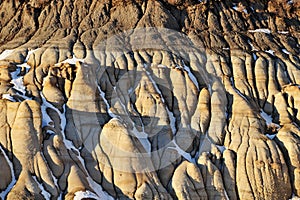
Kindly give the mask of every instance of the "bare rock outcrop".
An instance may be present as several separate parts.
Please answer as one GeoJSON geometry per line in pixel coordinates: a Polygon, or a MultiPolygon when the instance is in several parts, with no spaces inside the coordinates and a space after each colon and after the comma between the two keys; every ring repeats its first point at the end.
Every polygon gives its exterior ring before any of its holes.
{"type": "Polygon", "coordinates": [[[24,1],[12,0],[0,2],[0,199],[275,199],[297,199],[300,195],[300,98],[299,94],[300,86],[300,37],[299,30],[300,4],[297,0],[230,1],[212,0],[197,1],[165,0],[115,0],[109,1],[85,0],[30,0],[24,1]]]}

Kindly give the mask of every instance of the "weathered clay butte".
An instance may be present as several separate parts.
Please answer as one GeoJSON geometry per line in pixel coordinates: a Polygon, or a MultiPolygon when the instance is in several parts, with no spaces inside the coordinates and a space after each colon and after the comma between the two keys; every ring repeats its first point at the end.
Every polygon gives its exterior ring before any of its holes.
{"type": "Polygon", "coordinates": [[[0,199],[17,200],[24,199],[163,199],[196,200],[200,199],[283,200],[300,199],[300,7],[300,0],[88,0],[0,0],[0,199]]]}

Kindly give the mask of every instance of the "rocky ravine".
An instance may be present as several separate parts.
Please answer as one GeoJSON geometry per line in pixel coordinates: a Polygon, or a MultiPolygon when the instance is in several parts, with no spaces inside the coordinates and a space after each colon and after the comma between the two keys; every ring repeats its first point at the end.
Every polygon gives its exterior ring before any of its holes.
{"type": "Polygon", "coordinates": [[[0,4],[0,114],[0,199],[202,199],[297,199],[300,195],[300,63],[299,59],[300,45],[300,2],[296,0],[199,1],[109,0],[2,0],[0,4]]]}

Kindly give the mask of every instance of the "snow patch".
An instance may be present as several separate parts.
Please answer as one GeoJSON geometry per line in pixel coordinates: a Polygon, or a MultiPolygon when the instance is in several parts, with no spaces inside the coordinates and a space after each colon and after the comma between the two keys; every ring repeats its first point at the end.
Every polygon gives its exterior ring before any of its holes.
{"type": "Polygon", "coordinates": [[[195,162],[192,158],[191,155],[180,148],[174,139],[173,138],[172,143],[176,146],[174,147],[168,147],[169,149],[173,149],[177,151],[180,155],[190,162],[192,163],[196,163],[195,162]]]}
{"type": "Polygon", "coordinates": [[[99,200],[101,199],[96,195],[93,193],[89,191],[79,191],[75,193],[75,195],[74,200],[79,200],[89,198],[99,200]]]}
{"type": "Polygon", "coordinates": [[[2,94],[2,99],[6,99],[10,101],[15,102],[15,99],[9,94],[2,94]]]}
{"type": "Polygon", "coordinates": [[[257,56],[254,52],[252,55],[253,55],[253,59],[256,61],[257,60],[257,56]]]}
{"type": "Polygon", "coordinates": [[[288,31],[278,31],[279,34],[288,34],[290,32],[288,31]]]}
{"type": "Polygon", "coordinates": [[[270,54],[274,56],[275,51],[271,50],[266,50],[265,52],[270,54]]]}
{"type": "Polygon", "coordinates": [[[94,189],[99,198],[97,199],[106,200],[104,199],[113,200],[113,198],[103,191],[101,186],[94,181],[89,175],[89,174],[86,169],[84,160],[82,158],[80,155],[80,153],[78,150],[71,141],[66,138],[65,134],[66,120],[66,115],[65,117],[66,111],[66,105],[63,106],[63,112],[61,112],[51,104],[45,100],[44,102],[43,100],[43,104],[45,103],[47,107],[49,107],[56,111],[61,121],[60,125],[62,133],[63,141],[65,145],[68,150],[72,150],[76,151],[77,158],[78,158],[86,173],[87,175],[88,173],[87,179],[90,186],[90,187],[94,189]]]}
{"type": "Polygon", "coordinates": [[[265,120],[267,125],[270,125],[272,123],[273,119],[271,115],[269,115],[262,110],[261,110],[260,114],[263,119],[265,120]]]}
{"type": "Polygon", "coordinates": [[[217,145],[216,146],[219,150],[222,154],[226,149],[226,147],[225,146],[217,145]]]}
{"type": "Polygon", "coordinates": [[[199,92],[199,86],[197,85],[199,85],[197,80],[193,73],[191,71],[189,67],[185,65],[182,66],[184,66],[184,70],[187,72],[190,79],[191,81],[192,79],[192,81],[197,88],[199,92]]]}
{"type": "Polygon", "coordinates": [[[248,43],[251,47],[251,51],[257,51],[259,50],[255,48],[253,44],[252,44],[250,40],[248,40],[248,43]]]}
{"type": "Polygon", "coordinates": [[[230,199],[224,186],[224,193],[226,200],[230,200],[230,199]]]}
{"type": "Polygon", "coordinates": [[[12,79],[10,83],[12,83],[14,85],[13,88],[20,92],[23,95],[27,94],[26,93],[26,87],[24,85],[23,80],[23,76],[17,76],[20,74],[22,67],[20,67],[17,65],[18,68],[16,69],[17,70],[11,73],[11,77],[12,79]]]}
{"type": "Polygon", "coordinates": [[[282,52],[289,55],[290,54],[292,54],[290,52],[285,49],[282,49],[282,52]]]}
{"type": "Polygon", "coordinates": [[[39,48],[35,49],[29,50],[25,59],[25,63],[28,61],[30,56],[35,52],[41,48],[39,48]]]}
{"type": "Polygon", "coordinates": [[[101,97],[102,97],[103,100],[106,105],[107,109],[107,111],[110,117],[115,118],[119,118],[110,110],[110,106],[107,99],[106,100],[104,91],[101,90],[100,86],[97,87],[101,97]]]}
{"type": "MultiPolygon", "coordinates": [[[[149,140],[148,139],[148,133],[147,135],[144,131],[145,130],[143,125],[142,128],[143,126],[143,130],[142,132],[138,131],[136,128],[134,123],[132,121],[132,125],[133,129],[132,131],[135,136],[140,142],[143,146],[146,151],[150,156],[151,152],[151,144],[149,140]]],[[[119,101],[123,108],[125,112],[127,112],[126,106],[120,101],[119,101]]],[[[116,87],[114,87],[114,91],[116,92],[116,87]]],[[[127,114],[128,118],[130,118],[128,113],[125,114],[127,114]]],[[[141,118],[140,121],[141,119],[141,124],[143,124],[141,118]]]]}
{"type": "Polygon", "coordinates": [[[51,196],[51,194],[45,190],[44,186],[37,180],[36,176],[32,176],[32,177],[38,185],[41,190],[41,193],[46,200],[50,200],[51,196]]]}
{"type": "Polygon", "coordinates": [[[246,14],[248,14],[248,11],[245,9],[243,9],[243,12],[246,14]]]}
{"type": "Polygon", "coordinates": [[[237,11],[238,11],[238,7],[237,6],[233,6],[232,8],[237,11]]]}
{"type": "Polygon", "coordinates": [[[127,92],[128,92],[129,95],[133,93],[133,88],[129,88],[127,92]]]}
{"type": "Polygon", "coordinates": [[[276,134],[271,134],[273,135],[267,134],[266,135],[267,137],[272,140],[276,137],[276,134]]]}
{"type": "Polygon", "coordinates": [[[208,90],[209,92],[211,97],[212,93],[213,93],[211,84],[208,84],[208,86],[207,84],[208,90]]]}
{"type": "Polygon", "coordinates": [[[164,65],[160,64],[156,66],[159,68],[168,68],[164,65]]]}
{"type": "Polygon", "coordinates": [[[2,60],[6,58],[10,55],[11,55],[14,50],[4,50],[0,55],[0,60],[2,60]]]}
{"type": "MultiPolygon", "coordinates": [[[[240,10],[238,6],[233,6],[232,8],[237,11],[240,12],[240,10]]],[[[241,10],[246,14],[248,14],[248,11],[245,9],[241,10]]]]}
{"type": "Polygon", "coordinates": [[[167,108],[166,109],[169,117],[170,123],[170,124],[173,135],[175,135],[177,129],[176,128],[176,120],[174,116],[174,113],[172,112],[167,108]]]}
{"type": "Polygon", "coordinates": [[[271,30],[267,29],[257,29],[255,30],[249,30],[250,33],[255,33],[259,32],[269,34],[271,34],[271,30]]]}
{"type": "Polygon", "coordinates": [[[25,72],[26,74],[31,67],[31,66],[27,64],[27,62],[29,59],[30,55],[31,55],[36,51],[39,49],[34,49],[36,50],[32,50],[28,51],[27,55],[25,59],[24,63],[16,65],[17,67],[16,71],[12,72],[11,75],[11,79],[12,77],[11,83],[14,85],[13,88],[20,92],[25,99],[26,97],[25,98],[26,91],[26,87],[24,86],[23,77],[24,76],[19,76],[20,73],[22,69],[23,69],[27,70],[25,72]]]}
{"type": "MultiPolygon", "coordinates": [[[[41,91],[41,95],[42,101],[43,102],[41,106],[42,118],[42,127],[49,126],[54,127],[54,124],[52,120],[48,114],[46,110],[48,108],[54,108],[54,106],[47,101],[43,95],[41,91]]],[[[57,108],[53,109],[56,110],[56,109],[57,108]]]]}
{"type": "Polygon", "coordinates": [[[102,187],[100,186],[102,185],[97,184],[89,175],[87,178],[90,186],[91,186],[97,195],[98,197],[98,199],[103,200],[114,200],[114,198],[110,196],[110,195],[103,191],[102,187]]]}

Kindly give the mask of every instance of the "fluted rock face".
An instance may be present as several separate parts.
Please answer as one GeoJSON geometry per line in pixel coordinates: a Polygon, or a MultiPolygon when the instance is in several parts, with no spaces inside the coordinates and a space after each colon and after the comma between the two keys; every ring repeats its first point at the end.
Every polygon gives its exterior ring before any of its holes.
{"type": "Polygon", "coordinates": [[[279,199],[297,199],[300,195],[300,70],[299,51],[300,3],[296,1],[278,1],[264,0],[231,1],[208,0],[204,1],[156,0],[109,1],[85,0],[23,0],[0,1],[0,199],[279,199]]]}

